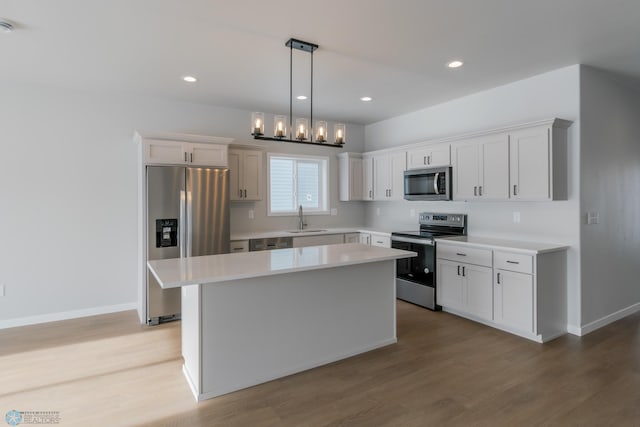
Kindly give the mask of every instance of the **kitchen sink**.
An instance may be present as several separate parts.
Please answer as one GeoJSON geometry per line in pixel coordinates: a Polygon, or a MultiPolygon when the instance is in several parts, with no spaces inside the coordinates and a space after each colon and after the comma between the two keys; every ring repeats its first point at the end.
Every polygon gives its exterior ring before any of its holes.
{"type": "Polygon", "coordinates": [[[323,229],[304,229],[302,230],[289,230],[286,232],[291,233],[309,233],[324,232],[328,230],[323,229]]]}

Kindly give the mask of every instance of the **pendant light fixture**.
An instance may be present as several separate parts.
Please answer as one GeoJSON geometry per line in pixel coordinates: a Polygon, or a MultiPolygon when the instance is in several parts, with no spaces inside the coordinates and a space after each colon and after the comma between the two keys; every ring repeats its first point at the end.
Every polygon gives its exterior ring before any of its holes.
{"type": "Polygon", "coordinates": [[[317,121],[314,128],[313,115],[313,52],[317,49],[318,45],[292,38],[284,45],[290,49],[290,108],[288,120],[285,115],[275,115],[274,120],[273,137],[265,136],[265,126],[264,113],[258,112],[252,113],[251,122],[251,133],[255,139],[296,143],[302,143],[342,148],[346,140],[346,126],[342,124],[334,124],[334,137],[331,141],[328,136],[328,127],[326,121],[317,121]],[[310,117],[308,122],[306,118],[299,118],[293,123],[293,49],[309,53],[311,66],[310,77],[310,117]]]}

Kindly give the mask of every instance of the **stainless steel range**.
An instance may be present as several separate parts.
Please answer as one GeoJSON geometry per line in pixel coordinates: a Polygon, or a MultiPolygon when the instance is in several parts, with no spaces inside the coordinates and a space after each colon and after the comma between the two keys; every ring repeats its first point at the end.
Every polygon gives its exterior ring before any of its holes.
{"type": "Polygon", "coordinates": [[[463,214],[439,213],[424,212],[419,214],[419,229],[411,231],[393,232],[391,236],[391,247],[419,253],[417,257],[397,260],[396,284],[397,288],[397,298],[434,310],[442,309],[437,303],[435,282],[436,268],[436,248],[435,237],[466,235],[466,228],[467,216],[463,214]]]}

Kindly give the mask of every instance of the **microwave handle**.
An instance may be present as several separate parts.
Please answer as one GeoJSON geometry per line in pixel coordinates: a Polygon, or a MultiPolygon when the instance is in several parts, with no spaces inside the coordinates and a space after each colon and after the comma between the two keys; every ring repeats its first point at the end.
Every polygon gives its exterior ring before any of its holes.
{"type": "Polygon", "coordinates": [[[434,177],[434,186],[435,194],[440,194],[438,186],[438,181],[439,173],[436,173],[434,177]]]}

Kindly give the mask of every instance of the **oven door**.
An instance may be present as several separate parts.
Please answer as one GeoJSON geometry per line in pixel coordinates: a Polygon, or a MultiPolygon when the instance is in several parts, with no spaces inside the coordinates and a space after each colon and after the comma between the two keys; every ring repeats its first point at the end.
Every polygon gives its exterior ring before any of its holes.
{"type": "Polygon", "coordinates": [[[417,257],[401,259],[397,259],[396,278],[396,298],[433,310],[440,310],[442,306],[436,305],[435,271],[435,247],[432,241],[423,239],[412,238],[400,236],[392,236],[392,240],[391,244],[393,248],[402,249],[418,253],[417,257]]]}

